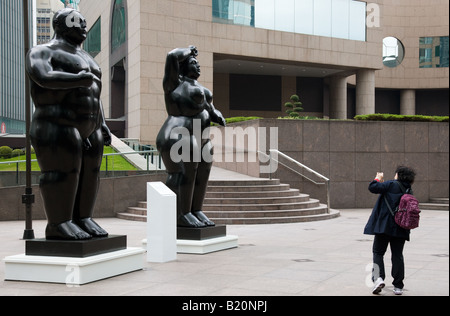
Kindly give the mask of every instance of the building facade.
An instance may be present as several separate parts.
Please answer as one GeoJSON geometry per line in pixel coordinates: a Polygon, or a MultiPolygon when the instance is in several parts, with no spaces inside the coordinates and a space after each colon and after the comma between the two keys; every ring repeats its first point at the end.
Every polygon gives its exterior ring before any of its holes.
{"type": "MultiPolygon", "coordinates": [[[[1,134],[25,134],[25,73],[24,24],[23,18],[24,14],[23,1],[11,0],[5,0],[0,2],[0,24],[2,25],[0,43],[0,123],[2,127],[1,134]]],[[[55,12],[64,7],[60,0],[28,0],[29,28],[29,37],[30,47],[34,45],[47,43],[52,37],[54,33],[50,23],[55,12]]]]}
{"type": "Polygon", "coordinates": [[[25,91],[24,52],[24,32],[23,9],[23,1],[6,0],[0,2],[0,23],[2,26],[0,30],[0,96],[0,114],[1,134],[12,133],[18,133],[23,134],[25,131],[25,91]]]}
{"type": "Polygon", "coordinates": [[[396,1],[378,0],[371,2],[343,0],[129,0],[93,1],[81,0],[79,8],[87,20],[90,29],[85,47],[92,54],[103,69],[103,83],[102,101],[110,124],[119,123],[124,125],[113,130],[121,137],[136,138],[146,144],[154,144],[158,131],[167,117],[162,86],[165,59],[168,52],[177,47],[197,46],[202,72],[199,82],[213,91],[215,105],[226,117],[247,115],[274,118],[286,115],[284,105],[292,94],[298,94],[303,105],[303,114],[340,119],[353,118],[354,115],[375,113],[449,115],[448,97],[449,79],[448,66],[449,4],[447,0],[414,1],[400,0],[396,1]]]}

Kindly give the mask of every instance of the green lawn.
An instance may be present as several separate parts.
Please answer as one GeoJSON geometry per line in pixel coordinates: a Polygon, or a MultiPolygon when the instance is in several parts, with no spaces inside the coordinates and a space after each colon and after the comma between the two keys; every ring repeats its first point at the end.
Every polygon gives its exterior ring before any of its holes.
{"type": "MultiPolygon", "coordinates": [[[[121,155],[108,156],[108,171],[120,171],[137,170],[137,168],[132,165],[125,159],[121,155]]],[[[25,164],[26,156],[24,155],[21,156],[7,159],[0,158],[0,171],[16,171],[17,165],[17,161],[24,161],[19,164],[19,171],[26,171],[26,162],[25,164]],[[4,165],[2,162],[10,162],[4,165]]],[[[104,150],[104,154],[115,153],[115,152],[110,146],[105,146],[104,150]]],[[[32,164],[32,171],[40,171],[39,164],[35,161],[32,164]]],[[[102,160],[101,170],[104,171],[106,170],[106,159],[104,156],[102,160]]],[[[32,154],[30,159],[34,160],[36,159],[36,155],[32,154]]]]}

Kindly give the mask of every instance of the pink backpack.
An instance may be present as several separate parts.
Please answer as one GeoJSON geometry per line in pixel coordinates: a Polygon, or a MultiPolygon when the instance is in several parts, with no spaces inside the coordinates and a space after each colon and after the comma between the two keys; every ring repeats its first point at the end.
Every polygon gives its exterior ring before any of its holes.
{"type": "Polygon", "coordinates": [[[413,229],[419,226],[420,215],[419,203],[417,199],[412,195],[406,193],[401,197],[400,202],[395,214],[395,222],[401,227],[407,229],[413,229]]]}
{"type": "Polygon", "coordinates": [[[420,215],[419,203],[417,199],[412,195],[412,191],[409,189],[405,189],[402,184],[398,181],[396,181],[399,185],[403,193],[398,206],[393,212],[385,196],[386,203],[391,213],[394,217],[396,224],[405,229],[413,229],[419,226],[420,215]]]}

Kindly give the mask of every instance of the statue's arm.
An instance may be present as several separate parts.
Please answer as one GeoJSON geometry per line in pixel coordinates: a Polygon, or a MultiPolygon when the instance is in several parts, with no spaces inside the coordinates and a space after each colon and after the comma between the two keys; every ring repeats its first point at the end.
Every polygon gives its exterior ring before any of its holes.
{"type": "Polygon", "coordinates": [[[164,77],[163,82],[163,86],[165,93],[169,93],[176,89],[180,82],[179,75],[180,77],[180,69],[179,64],[185,60],[190,56],[197,56],[198,53],[196,47],[191,46],[188,48],[177,48],[171,51],[167,55],[166,60],[164,77]]]}
{"type": "Polygon", "coordinates": [[[208,90],[206,90],[207,111],[209,112],[211,119],[212,122],[217,123],[222,126],[226,126],[226,121],[221,112],[214,107],[212,100],[212,93],[208,90]]]}
{"type": "Polygon", "coordinates": [[[60,70],[55,70],[52,64],[52,52],[49,48],[43,47],[35,47],[27,54],[26,63],[26,70],[31,80],[41,87],[48,89],[69,89],[87,87],[87,88],[91,86],[94,80],[100,80],[94,74],[83,71],[76,73],[65,72],[60,70]]]}
{"type": "Polygon", "coordinates": [[[111,131],[110,130],[107,125],[105,120],[103,106],[101,100],[99,106],[100,106],[101,124],[101,130],[103,135],[104,141],[104,145],[107,146],[111,145],[112,139],[111,131]]]}

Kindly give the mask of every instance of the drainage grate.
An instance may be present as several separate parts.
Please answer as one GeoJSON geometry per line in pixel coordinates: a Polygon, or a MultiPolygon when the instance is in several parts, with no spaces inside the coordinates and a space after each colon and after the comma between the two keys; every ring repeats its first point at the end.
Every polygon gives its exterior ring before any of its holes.
{"type": "Polygon", "coordinates": [[[362,242],[369,242],[373,240],[370,239],[359,239],[355,241],[362,242]]]}
{"type": "Polygon", "coordinates": [[[434,254],[431,256],[442,257],[449,257],[449,255],[447,254],[434,254]]]}
{"type": "Polygon", "coordinates": [[[255,244],[240,244],[238,245],[244,247],[249,246],[255,246],[255,244]]]}

